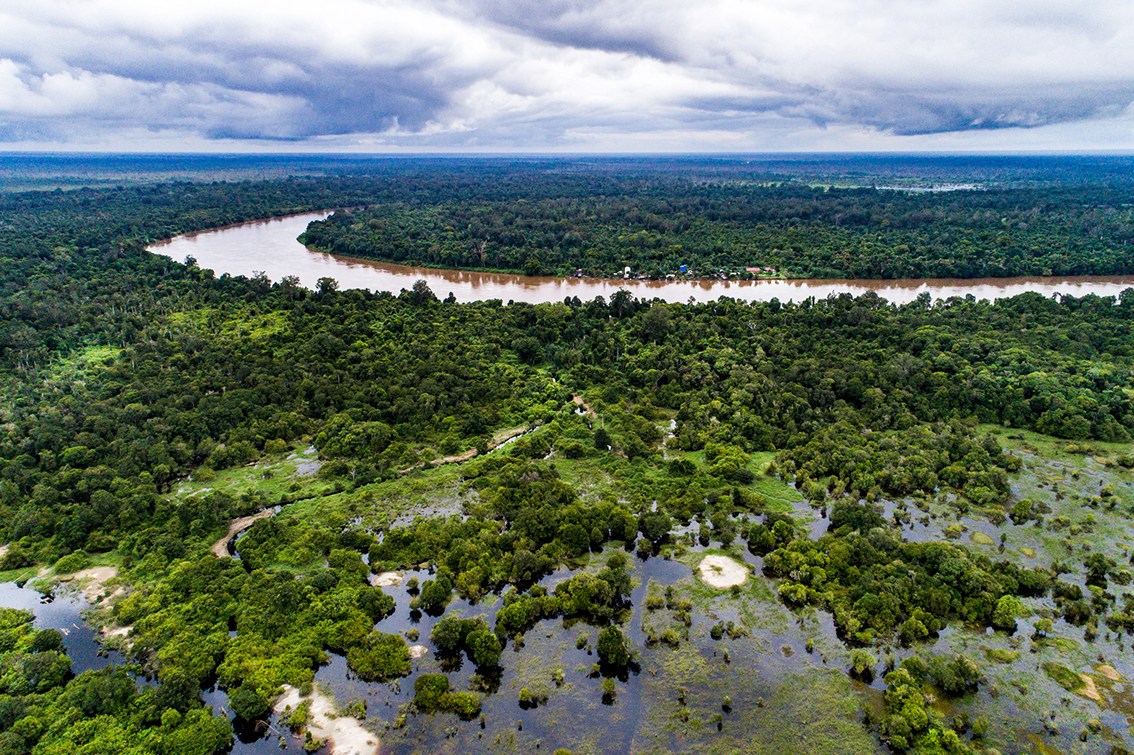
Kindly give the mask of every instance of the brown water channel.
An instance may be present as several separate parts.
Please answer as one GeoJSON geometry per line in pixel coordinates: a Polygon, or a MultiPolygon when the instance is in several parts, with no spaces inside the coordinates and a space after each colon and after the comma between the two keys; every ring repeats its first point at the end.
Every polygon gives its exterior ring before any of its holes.
{"type": "Polygon", "coordinates": [[[910,302],[926,291],[936,298],[971,295],[979,299],[999,299],[1031,291],[1046,295],[1116,295],[1134,284],[1134,275],[955,279],[849,280],[763,280],[753,281],[685,280],[645,281],[636,280],[545,277],[414,267],[313,252],[295,240],[311,221],[325,218],[328,213],[319,212],[248,223],[178,237],[152,246],[150,250],[182,262],[189,255],[214,273],[249,276],[261,271],[274,281],[293,274],[306,287],[313,288],[320,277],[336,278],[342,288],[359,288],[397,293],[423,278],[440,298],[452,293],[459,302],[493,299],[531,303],[558,302],[570,296],[586,301],[625,289],[642,298],[659,298],[669,302],[714,301],[723,296],[745,301],[799,301],[809,297],[824,298],[832,294],[873,292],[895,303],[910,302]]]}

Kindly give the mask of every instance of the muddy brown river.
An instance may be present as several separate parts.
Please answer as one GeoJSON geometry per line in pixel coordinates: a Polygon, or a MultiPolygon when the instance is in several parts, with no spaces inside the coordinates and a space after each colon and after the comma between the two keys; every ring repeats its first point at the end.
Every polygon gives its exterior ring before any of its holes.
{"type": "Polygon", "coordinates": [[[742,281],[703,280],[641,281],[637,280],[545,277],[414,267],[313,252],[295,240],[311,221],[327,217],[326,211],[242,224],[183,236],[151,246],[150,250],[182,262],[189,255],[214,273],[250,276],[261,271],[275,282],[288,275],[297,276],[303,285],[312,289],[320,277],[336,278],[341,288],[359,288],[397,293],[422,278],[441,299],[452,293],[458,301],[499,300],[534,303],[563,301],[568,296],[586,301],[624,289],[641,298],[659,298],[669,302],[712,301],[724,296],[744,301],[800,301],[809,297],[824,298],[832,294],[873,292],[894,303],[910,302],[926,291],[936,299],[971,295],[979,299],[993,300],[1032,291],[1045,295],[1116,295],[1134,284],[1134,276],[1019,277],[1015,278],[869,280],[813,279],[742,281]]]}

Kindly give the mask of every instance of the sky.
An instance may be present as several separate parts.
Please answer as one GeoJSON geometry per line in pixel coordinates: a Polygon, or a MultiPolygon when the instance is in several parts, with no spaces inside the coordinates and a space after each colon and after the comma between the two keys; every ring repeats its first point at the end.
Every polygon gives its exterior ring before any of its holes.
{"type": "Polygon", "coordinates": [[[0,150],[190,151],[515,152],[1035,151],[1125,151],[1134,149],[1134,2],[1123,0],[467,0],[0,0],[0,150]]]}

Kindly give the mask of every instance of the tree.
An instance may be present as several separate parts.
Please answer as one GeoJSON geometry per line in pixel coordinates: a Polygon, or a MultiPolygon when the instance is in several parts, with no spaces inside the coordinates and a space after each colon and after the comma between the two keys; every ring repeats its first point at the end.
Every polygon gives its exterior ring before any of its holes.
{"type": "Polygon", "coordinates": [[[433,615],[437,615],[441,613],[451,597],[453,585],[447,574],[439,573],[435,579],[425,581],[422,585],[420,595],[413,601],[416,606],[433,615]]]}
{"type": "Polygon", "coordinates": [[[950,695],[959,695],[977,688],[981,676],[978,665],[971,659],[960,654],[951,658],[934,657],[929,664],[929,675],[937,686],[950,695]]]}
{"type": "Polygon", "coordinates": [[[597,650],[600,661],[603,665],[613,670],[620,671],[625,669],[631,660],[631,656],[626,638],[617,626],[611,625],[601,630],[598,637],[597,650]]]}
{"type": "Polygon", "coordinates": [[[471,658],[478,668],[484,669],[498,666],[502,652],[502,646],[500,640],[485,626],[469,633],[466,639],[471,658]]]}
{"type": "Polygon", "coordinates": [[[670,315],[668,308],[664,305],[655,304],[645,311],[642,317],[642,331],[644,336],[656,344],[664,340],[672,328],[670,315]]]}
{"type": "Polygon", "coordinates": [[[639,524],[642,534],[649,540],[656,545],[665,540],[672,528],[673,524],[672,520],[668,515],[661,511],[654,511],[642,515],[639,524]]]}
{"type": "Polygon", "coordinates": [[[991,624],[994,628],[1005,631],[1011,634],[1015,632],[1017,626],[1016,619],[1025,614],[1025,607],[1019,599],[1011,595],[1004,595],[998,600],[991,619],[991,624]]]}
{"type": "Polygon", "coordinates": [[[229,701],[234,712],[241,718],[248,721],[262,718],[270,709],[270,704],[252,685],[243,684],[230,694],[229,701]]]}
{"type": "Polygon", "coordinates": [[[843,527],[862,532],[866,532],[876,527],[884,527],[884,521],[877,507],[873,505],[856,501],[838,501],[833,504],[830,515],[830,528],[837,531],[843,527]]]}
{"type": "Polygon", "coordinates": [[[418,280],[413,284],[408,297],[410,302],[417,306],[422,306],[437,301],[437,298],[425,280],[418,280]]]}
{"type": "Polygon", "coordinates": [[[461,651],[465,644],[465,639],[475,626],[475,620],[465,619],[455,615],[444,617],[435,624],[431,633],[430,638],[438,654],[442,656],[454,656],[461,651]]]}
{"type": "Polygon", "coordinates": [[[379,681],[409,674],[411,667],[410,657],[405,641],[401,636],[375,631],[371,631],[362,645],[350,648],[347,652],[347,661],[350,668],[365,681],[379,681]]]}
{"type": "Polygon", "coordinates": [[[442,697],[450,688],[448,677],[443,674],[428,673],[420,675],[414,682],[414,703],[420,709],[427,712],[436,708],[442,697]]]}

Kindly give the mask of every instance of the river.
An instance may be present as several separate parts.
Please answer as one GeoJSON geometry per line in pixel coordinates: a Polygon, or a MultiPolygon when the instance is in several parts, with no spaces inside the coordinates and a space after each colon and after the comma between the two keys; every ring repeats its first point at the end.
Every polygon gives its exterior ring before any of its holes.
{"type": "Polygon", "coordinates": [[[724,296],[746,301],[799,301],[809,297],[824,298],[832,294],[873,292],[894,303],[907,303],[926,291],[936,298],[971,295],[979,299],[993,300],[1032,291],[1048,296],[1055,294],[1113,296],[1134,285],[1134,275],[1118,276],[1029,277],[1009,278],[865,280],[821,279],[738,281],[704,280],[641,281],[637,280],[543,277],[415,267],[313,252],[295,240],[311,221],[326,218],[327,211],[241,224],[177,237],[151,246],[150,251],[181,261],[190,255],[202,266],[218,274],[247,275],[262,272],[274,281],[293,274],[306,287],[313,288],[320,277],[336,278],[341,288],[360,288],[397,293],[422,278],[442,298],[451,293],[461,302],[495,299],[530,303],[555,302],[571,296],[586,301],[624,289],[641,298],[659,298],[669,302],[712,301],[724,296]]]}

